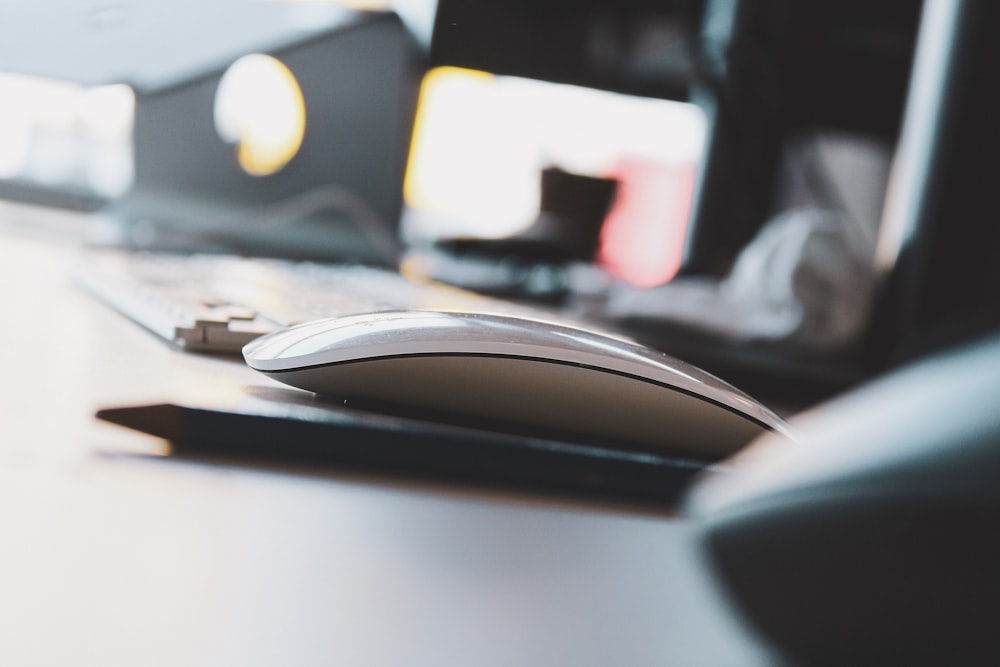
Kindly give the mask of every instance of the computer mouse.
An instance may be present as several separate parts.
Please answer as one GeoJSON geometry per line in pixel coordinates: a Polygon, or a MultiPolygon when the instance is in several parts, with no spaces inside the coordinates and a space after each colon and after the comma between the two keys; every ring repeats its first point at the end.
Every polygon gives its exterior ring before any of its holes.
{"type": "Polygon", "coordinates": [[[717,468],[736,471],[732,474],[709,473],[690,486],[684,506],[697,526],[709,565],[743,617],[796,665],[885,665],[1000,664],[1000,429],[1000,336],[917,362],[790,420],[798,441],[794,447],[766,435],[717,468]]]}
{"type": "Polygon", "coordinates": [[[348,405],[402,408],[420,415],[461,418],[487,427],[508,429],[531,435],[712,461],[732,454],[763,433],[773,431],[790,436],[782,419],[757,401],[707,373],[671,357],[615,335],[518,316],[438,311],[406,311],[365,314],[310,322],[269,334],[247,344],[242,352],[249,366],[289,385],[346,401],[348,405]]]}

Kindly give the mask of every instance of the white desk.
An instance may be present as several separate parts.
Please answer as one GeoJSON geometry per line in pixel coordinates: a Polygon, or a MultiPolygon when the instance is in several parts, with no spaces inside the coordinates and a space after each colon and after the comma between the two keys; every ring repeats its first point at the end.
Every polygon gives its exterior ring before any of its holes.
{"type": "Polygon", "coordinates": [[[98,422],[92,416],[96,407],[187,397],[269,382],[238,363],[180,354],[72,286],[65,273],[76,249],[68,245],[7,233],[0,234],[0,275],[5,322],[0,334],[4,373],[0,394],[0,665],[330,665],[429,666],[614,665],[743,666],[767,664],[767,659],[728,614],[702,567],[688,524],[668,517],[626,509],[345,474],[311,473],[186,461],[155,456],[165,445],[152,438],[98,422]]]}

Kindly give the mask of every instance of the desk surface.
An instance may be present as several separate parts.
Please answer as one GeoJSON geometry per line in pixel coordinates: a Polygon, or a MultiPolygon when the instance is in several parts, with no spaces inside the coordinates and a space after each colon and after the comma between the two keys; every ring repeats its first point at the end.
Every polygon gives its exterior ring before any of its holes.
{"type": "Polygon", "coordinates": [[[688,524],[667,516],[633,509],[331,472],[255,467],[166,457],[163,442],[94,420],[97,407],[197,397],[271,382],[236,362],[179,353],[74,288],[66,273],[78,249],[71,244],[11,232],[18,210],[0,205],[0,275],[5,313],[0,335],[5,377],[0,382],[0,636],[0,664],[86,665],[577,665],[762,665],[768,660],[732,618],[703,568],[688,524]]]}

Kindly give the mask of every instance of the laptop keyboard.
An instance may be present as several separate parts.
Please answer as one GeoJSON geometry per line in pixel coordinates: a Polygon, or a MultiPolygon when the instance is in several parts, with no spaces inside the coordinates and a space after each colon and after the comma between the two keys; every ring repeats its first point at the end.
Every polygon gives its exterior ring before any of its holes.
{"type": "Polygon", "coordinates": [[[503,314],[578,326],[582,323],[552,311],[485,296],[438,283],[411,280],[394,271],[355,265],[334,265],[221,255],[174,255],[138,253],[122,251],[102,251],[87,254],[77,266],[73,276],[81,286],[128,317],[182,349],[201,352],[238,353],[244,345],[255,338],[281,328],[316,319],[390,310],[454,310],[503,314]]]}

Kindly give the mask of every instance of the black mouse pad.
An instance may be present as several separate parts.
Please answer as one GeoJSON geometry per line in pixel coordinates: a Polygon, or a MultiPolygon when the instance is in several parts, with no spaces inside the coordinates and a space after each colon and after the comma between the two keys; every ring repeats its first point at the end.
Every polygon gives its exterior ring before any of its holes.
{"type": "Polygon", "coordinates": [[[708,466],[703,462],[639,452],[613,450],[595,445],[535,437],[345,407],[301,391],[250,387],[239,401],[219,401],[219,405],[166,403],[108,407],[96,412],[99,419],[169,440],[172,456],[214,456],[244,463],[290,463],[325,469],[358,471],[454,483],[673,507],[694,477],[708,466]]]}

